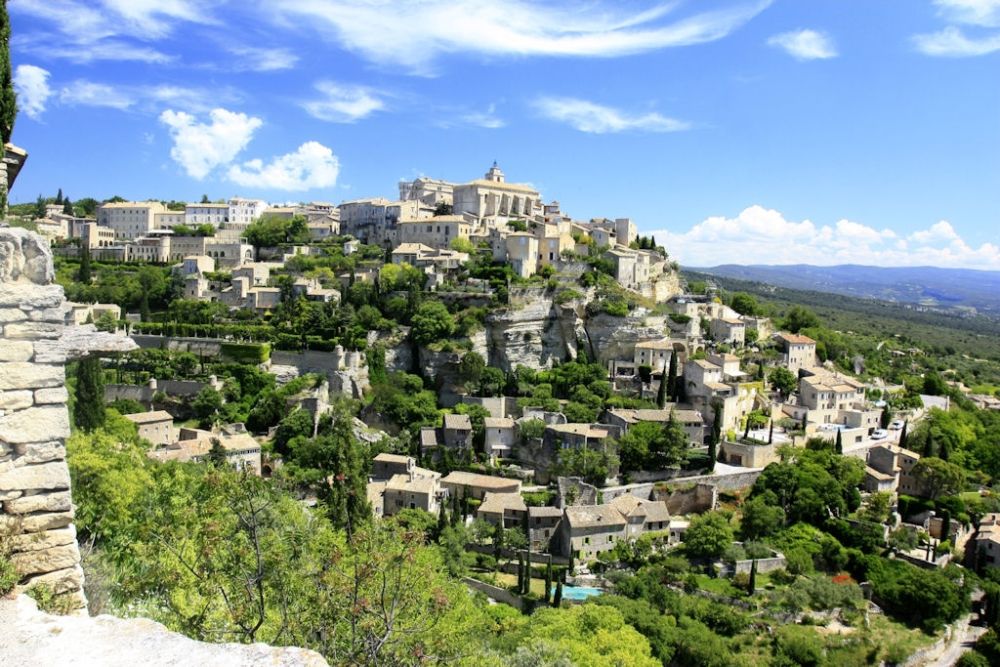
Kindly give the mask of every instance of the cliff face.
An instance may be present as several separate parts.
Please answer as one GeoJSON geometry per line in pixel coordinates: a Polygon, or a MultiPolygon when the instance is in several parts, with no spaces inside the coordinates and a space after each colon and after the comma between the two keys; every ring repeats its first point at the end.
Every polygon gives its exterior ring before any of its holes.
{"type": "Polygon", "coordinates": [[[39,611],[33,599],[23,596],[0,600],[0,654],[3,664],[25,667],[51,667],[70,664],[100,665],[107,667],[211,665],[217,667],[323,667],[329,664],[317,652],[299,648],[276,648],[261,644],[210,644],[193,640],[168,630],[161,624],[145,619],[120,619],[109,616],[84,617],[54,616],[39,611]]]}
{"type": "Polygon", "coordinates": [[[486,326],[487,361],[489,365],[508,371],[520,365],[532,368],[540,368],[576,355],[576,312],[572,307],[556,305],[550,297],[542,297],[521,306],[494,312],[487,317],[486,326]]]}

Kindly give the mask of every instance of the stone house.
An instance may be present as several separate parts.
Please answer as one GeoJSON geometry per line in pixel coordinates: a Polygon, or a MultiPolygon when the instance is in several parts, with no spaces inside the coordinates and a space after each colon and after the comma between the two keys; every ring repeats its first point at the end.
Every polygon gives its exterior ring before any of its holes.
{"type": "Polygon", "coordinates": [[[476,500],[482,501],[488,493],[520,493],[521,487],[521,481],[517,480],[462,471],[453,471],[441,480],[441,484],[450,494],[461,498],[466,496],[476,500]]]}
{"type": "Polygon", "coordinates": [[[630,427],[641,422],[652,422],[664,425],[668,422],[672,412],[675,419],[680,422],[691,444],[697,446],[704,444],[705,434],[705,423],[701,413],[695,410],[683,409],[677,409],[671,404],[667,404],[663,410],[653,409],[637,409],[613,408],[605,412],[602,418],[608,424],[619,428],[624,435],[630,427]]]}
{"type": "MultiPolygon", "coordinates": [[[[911,495],[921,495],[923,491],[912,475],[912,469],[920,459],[920,455],[914,452],[894,445],[885,444],[870,448],[868,452],[866,467],[883,475],[892,475],[895,480],[894,490],[900,493],[911,495]]],[[[879,481],[881,486],[886,486],[885,482],[873,474],[872,485],[879,481]]],[[[866,474],[866,485],[869,483],[866,474]]]]}
{"type": "Polygon", "coordinates": [[[613,505],[595,505],[593,506],[572,506],[564,508],[564,516],[559,525],[559,535],[558,544],[560,555],[585,560],[593,559],[600,553],[613,549],[617,542],[626,539],[628,521],[613,505]]]}
{"type": "Polygon", "coordinates": [[[239,470],[249,470],[260,477],[261,471],[261,445],[245,430],[242,424],[233,424],[222,428],[218,433],[201,429],[181,428],[177,440],[163,447],[157,448],[148,453],[149,458],[159,461],[200,462],[206,460],[215,440],[218,440],[225,452],[227,463],[239,470]]]}
{"type": "Polygon", "coordinates": [[[975,539],[975,544],[978,564],[987,567],[1000,567],[1000,513],[991,513],[984,516],[980,521],[975,539]]]}
{"type": "Polygon", "coordinates": [[[420,509],[436,515],[440,512],[440,504],[441,490],[438,478],[434,477],[427,477],[416,474],[396,474],[389,479],[384,488],[382,498],[382,516],[391,516],[405,509],[420,509]]]}
{"type": "Polygon", "coordinates": [[[711,320],[709,328],[710,334],[715,341],[721,343],[725,343],[738,346],[742,346],[745,341],[745,325],[742,320],[731,318],[719,318],[711,320]]]}
{"type": "Polygon", "coordinates": [[[453,449],[471,449],[473,444],[472,440],[473,432],[471,420],[468,415],[454,414],[445,414],[443,418],[442,433],[441,433],[444,446],[453,449]]]}
{"type": "Polygon", "coordinates": [[[485,452],[488,457],[505,458],[510,458],[517,439],[517,435],[514,419],[508,418],[485,417],[484,421],[485,437],[485,452]]]}
{"type": "Polygon", "coordinates": [[[543,437],[544,444],[551,450],[568,449],[603,449],[605,439],[618,435],[618,429],[609,425],[599,424],[566,423],[564,424],[550,424],[546,426],[543,437]]]}
{"type": "Polygon", "coordinates": [[[811,368],[816,366],[816,341],[804,335],[781,332],[774,335],[773,339],[778,343],[782,352],[782,364],[792,372],[796,372],[802,368],[811,368]]]}
{"type": "Polygon", "coordinates": [[[476,516],[488,522],[493,525],[502,524],[504,528],[510,529],[522,526],[528,514],[528,508],[519,492],[486,492],[483,500],[476,512],[476,516]]]}
{"type": "Polygon", "coordinates": [[[126,419],[136,425],[139,437],[144,439],[157,446],[168,445],[176,441],[178,437],[178,432],[174,425],[173,417],[165,410],[154,411],[123,415],[126,419]]]}
{"type": "Polygon", "coordinates": [[[530,550],[542,552],[550,550],[553,538],[557,535],[563,516],[563,510],[557,507],[541,506],[528,506],[530,550]]]}
{"type": "Polygon", "coordinates": [[[776,442],[771,444],[763,443],[735,442],[724,439],[719,445],[720,459],[726,464],[749,468],[763,468],[772,463],[777,462],[781,459],[777,451],[780,446],[788,443],[776,442]]]}
{"type": "Polygon", "coordinates": [[[651,501],[641,499],[631,494],[623,494],[612,499],[609,504],[617,510],[626,519],[626,538],[634,539],[647,532],[666,530],[669,526],[670,516],[665,503],[661,501],[651,501]]]}

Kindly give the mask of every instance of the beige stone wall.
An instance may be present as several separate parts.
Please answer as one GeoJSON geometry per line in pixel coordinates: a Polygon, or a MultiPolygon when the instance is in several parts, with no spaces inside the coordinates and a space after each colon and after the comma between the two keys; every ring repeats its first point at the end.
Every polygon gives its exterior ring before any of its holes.
{"type": "Polygon", "coordinates": [[[70,596],[81,609],[87,604],[82,592],[83,575],[73,522],[69,472],[65,458],[65,439],[70,435],[64,365],[67,354],[60,341],[69,309],[60,286],[51,284],[53,277],[52,262],[47,245],[37,236],[20,229],[0,229],[0,506],[0,532],[4,533],[12,561],[22,576],[21,587],[45,583],[58,593],[70,596]]]}

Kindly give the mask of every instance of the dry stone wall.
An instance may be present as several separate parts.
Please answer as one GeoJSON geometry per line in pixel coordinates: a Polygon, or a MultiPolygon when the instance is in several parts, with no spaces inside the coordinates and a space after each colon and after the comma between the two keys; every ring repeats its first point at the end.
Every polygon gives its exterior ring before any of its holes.
{"type": "Polygon", "coordinates": [[[67,596],[76,608],[85,609],[86,601],[82,591],[83,575],[73,519],[69,472],[65,457],[65,441],[70,432],[65,373],[66,361],[99,351],[125,351],[135,346],[126,338],[98,332],[92,327],[66,327],[68,311],[62,288],[53,283],[54,274],[50,249],[42,238],[23,229],[0,228],[0,511],[0,536],[5,550],[21,576],[20,589],[45,584],[57,594],[67,596]]]}

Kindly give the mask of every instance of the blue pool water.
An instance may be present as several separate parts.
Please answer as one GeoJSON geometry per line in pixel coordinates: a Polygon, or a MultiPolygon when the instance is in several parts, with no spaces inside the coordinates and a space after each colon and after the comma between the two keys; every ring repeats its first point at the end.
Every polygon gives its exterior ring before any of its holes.
{"type": "Polygon", "coordinates": [[[593,587],[581,586],[565,586],[563,589],[563,599],[570,600],[581,601],[593,596],[602,595],[602,590],[593,587]]]}

